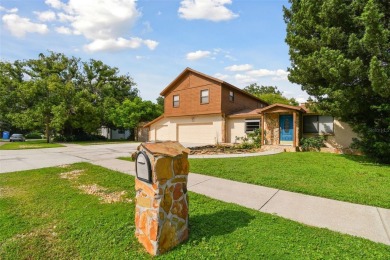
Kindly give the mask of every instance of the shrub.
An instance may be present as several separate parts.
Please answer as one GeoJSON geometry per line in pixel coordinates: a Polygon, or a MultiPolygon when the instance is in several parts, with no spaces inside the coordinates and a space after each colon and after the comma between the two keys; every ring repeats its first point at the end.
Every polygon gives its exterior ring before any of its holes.
{"type": "Polygon", "coordinates": [[[61,142],[66,142],[83,141],[96,141],[107,140],[107,138],[101,135],[93,134],[82,134],[78,135],[59,135],[54,138],[54,141],[61,142]]]}
{"type": "Polygon", "coordinates": [[[237,146],[239,147],[237,148],[245,149],[260,148],[261,146],[261,138],[260,129],[256,129],[252,132],[254,133],[249,133],[248,132],[247,137],[236,137],[236,141],[238,140],[242,140],[243,142],[237,146]]]}
{"type": "Polygon", "coordinates": [[[32,132],[27,134],[24,136],[28,139],[42,139],[42,135],[44,134],[37,132],[32,132]]]}
{"type": "Polygon", "coordinates": [[[303,151],[320,151],[321,147],[325,146],[324,145],[325,137],[323,136],[316,136],[314,137],[302,138],[300,142],[301,146],[303,151]]]}

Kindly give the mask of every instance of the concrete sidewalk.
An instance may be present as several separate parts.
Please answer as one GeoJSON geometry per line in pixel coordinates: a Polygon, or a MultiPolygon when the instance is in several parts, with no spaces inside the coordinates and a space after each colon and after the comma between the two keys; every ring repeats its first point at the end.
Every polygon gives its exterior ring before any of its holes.
{"type": "MultiPolygon", "coordinates": [[[[238,182],[194,173],[189,174],[188,190],[214,198],[223,201],[237,204],[266,213],[274,214],[289,219],[312,226],[323,228],[368,239],[377,242],[390,245],[390,210],[376,207],[350,203],[328,199],[296,193],[255,185],[238,182]]],[[[135,163],[116,159],[108,160],[98,161],[93,163],[104,167],[131,175],[135,175],[135,163]]]]}

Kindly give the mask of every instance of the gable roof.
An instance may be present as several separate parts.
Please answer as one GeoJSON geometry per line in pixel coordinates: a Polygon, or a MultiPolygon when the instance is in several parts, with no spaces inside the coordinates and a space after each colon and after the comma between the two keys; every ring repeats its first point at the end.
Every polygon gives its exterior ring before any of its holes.
{"type": "Polygon", "coordinates": [[[163,113],[162,115],[161,115],[153,120],[149,122],[142,126],[144,128],[148,127],[154,123],[164,118],[165,117],[163,113]]]}
{"type": "Polygon", "coordinates": [[[297,106],[287,105],[283,104],[276,103],[269,106],[263,108],[259,110],[259,113],[263,113],[264,112],[272,109],[276,107],[279,107],[284,108],[288,110],[294,110],[302,112],[306,112],[306,110],[299,106],[297,106]]]}
{"type": "Polygon", "coordinates": [[[229,83],[224,81],[208,75],[195,70],[191,68],[188,67],[182,71],[166,88],[164,88],[160,94],[161,96],[165,96],[176,84],[179,81],[188,73],[193,73],[203,77],[211,81],[213,81],[220,84],[221,86],[229,88],[241,93],[247,96],[257,100],[267,105],[269,105],[268,103],[261,99],[237,87],[229,83]]]}
{"type": "Polygon", "coordinates": [[[262,109],[245,109],[238,111],[227,116],[230,118],[247,118],[256,117],[260,117],[260,112],[258,112],[262,109]]]}

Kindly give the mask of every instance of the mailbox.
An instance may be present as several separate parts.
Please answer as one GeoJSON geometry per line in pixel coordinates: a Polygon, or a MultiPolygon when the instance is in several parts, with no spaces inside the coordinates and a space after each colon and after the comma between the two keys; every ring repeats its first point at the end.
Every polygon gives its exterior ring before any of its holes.
{"type": "Polygon", "coordinates": [[[151,255],[159,255],[171,249],[186,240],[189,234],[188,223],[189,218],[188,213],[189,211],[187,185],[189,169],[188,156],[189,150],[177,142],[166,141],[168,142],[157,142],[143,143],[138,147],[138,151],[135,155],[136,161],[136,169],[135,188],[136,192],[135,215],[135,234],[138,240],[151,255]]]}
{"type": "Polygon", "coordinates": [[[144,181],[148,183],[152,183],[152,170],[150,160],[145,151],[141,151],[137,153],[136,162],[136,166],[135,171],[136,169],[136,175],[138,179],[144,181]]]}

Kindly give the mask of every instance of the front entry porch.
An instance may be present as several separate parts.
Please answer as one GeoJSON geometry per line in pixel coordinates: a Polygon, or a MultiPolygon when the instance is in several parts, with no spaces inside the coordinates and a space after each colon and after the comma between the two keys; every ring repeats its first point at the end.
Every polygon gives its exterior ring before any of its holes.
{"type": "Polygon", "coordinates": [[[305,111],[300,107],[279,104],[275,104],[261,110],[260,112],[262,117],[262,143],[263,146],[283,146],[298,147],[301,136],[300,132],[302,115],[305,111]]]}

